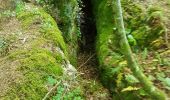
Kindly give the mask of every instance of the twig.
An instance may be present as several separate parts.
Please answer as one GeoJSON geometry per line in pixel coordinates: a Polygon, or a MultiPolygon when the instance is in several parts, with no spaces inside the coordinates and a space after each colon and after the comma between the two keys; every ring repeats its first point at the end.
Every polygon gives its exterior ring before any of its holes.
{"type": "Polygon", "coordinates": [[[78,69],[85,65],[85,64],[95,56],[95,54],[94,54],[88,58],[85,62],[78,67],[78,69]]]}
{"type": "Polygon", "coordinates": [[[46,94],[42,100],[46,100],[53,91],[56,90],[57,86],[62,82],[60,80],[54,87],[50,89],[50,91],[46,94]]]}

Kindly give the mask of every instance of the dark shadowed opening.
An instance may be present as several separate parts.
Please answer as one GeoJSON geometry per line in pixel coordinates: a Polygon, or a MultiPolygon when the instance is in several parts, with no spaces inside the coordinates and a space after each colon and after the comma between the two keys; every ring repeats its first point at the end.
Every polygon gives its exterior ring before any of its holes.
{"type": "Polygon", "coordinates": [[[81,43],[80,50],[85,51],[92,52],[90,51],[94,52],[95,50],[96,30],[95,20],[93,19],[95,19],[93,15],[92,7],[91,2],[90,0],[82,0],[83,4],[82,11],[83,15],[81,17],[81,27],[80,25],[82,35],[81,39],[81,43]]]}

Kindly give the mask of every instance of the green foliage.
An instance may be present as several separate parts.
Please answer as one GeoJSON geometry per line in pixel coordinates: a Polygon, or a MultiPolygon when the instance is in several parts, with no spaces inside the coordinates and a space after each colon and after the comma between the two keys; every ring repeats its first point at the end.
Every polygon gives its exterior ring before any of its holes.
{"type": "Polygon", "coordinates": [[[47,78],[48,82],[48,84],[52,86],[56,84],[57,82],[58,81],[51,76],[48,76],[48,80],[47,78]]]}
{"type": "Polygon", "coordinates": [[[3,49],[7,43],[5,42],[7,41],[3,40],[5,39],[0,37],[0,49],[3,49]]]}
{"type": "Polygon", "coordinates": [[[166,79],[163,81],[165,85],[169,87],[168,89],[170,89],[170,78],[166,77],[168,78],[164,78],[166,79]]]}
{"type": "Polygon", "coordinates": [[[51,14],[54,17],[58,24],[63,36],[65,40],[68,45],[67,45],[69,49],[67,50],[71,53],[69,53],[68,57],[70,61],[73,65],[77,66],[77,60],[76,62],[77,57],[77,53],[76,52],[78,48],[77,41],[81,36],[80,27],[80,16],[81,12],[80,11],[81,9],[79,4],[80,4],[81,0],[62,0],[64,1],[58,0],[37,0],[37,3],[45,8],[47,12],[51,14]]]}
{"type": "MultiPolygon", "coordinates": [[[[142,98],[143,96],[139,95],[140,91],[144,90],[143,89],[143,88],[138,89],[139,81],[144,81],[147,79],[142,79],[138,80],[135,78],[136,76],[131,75],[129,71],[127,72],[122,69],[125,67],[121,67],[121,62],[123,62],[125,58],[122,54],[124,50],[120,48],[120,40],[121,35],[117,34],[117,30],[115,27],[115,23],[113,15],[117,12],[113,12],[112,5],[113,2],[110,0],[106,1],[102,0],[92,0],[93,8],[94,6],[94,11],[93,11],[96,19],[97,35],[96,48],[98,59],[100,65],[99,67],[101,75],[101,79],[104,85],[105,86],[109,88],[109,90],[119,95],[116,97],[123,97],[120,99],[124,99],[129,100],[142,98]],[[121,93],[122,88],[127,90],[127,91],[123,93],[121,93]],[[120,73],[124,73],[123,74],[124,77],[121,77],[120,73]],[[130,84],[130,87],[132,84],[132,87],[128,88],[130,84]],[[119,83],[119,85],[116,84],[119,83]],[[116,77],[117,79],[114,78],[116,77]],[[131,90],[133,91],[128,91],[131,90]]],[[[134,46],[134,49],[139,48],[139,50],[146,48],[147,48],[150,49],[152,45],[151,43],[163,35],[165,29],[164,26],[161,16],[162,11],[157,12],[157,11],[150,10],[146,11],[145,7],[138,4],[133,0],[121,0],[122,2],[124,19],[126,30],[126,34],[128,38],[128,42],[133,46],[134,46]],[[161,19],[156,23],[151,23],[156,20],[154,19],[161,19]]],[[[148,54],[148,53],[147,49],[145,49],[143,53],[143,55],[142,59],[146,59],[148,54]]],[[[147,84],[147,85],[152,87],[152,85],[149,80],[147,84]]],[[[144,97],[148,97],[149,98],[147,93],[143,93],[144,97]]],[[[154,95],[160,95],[155,92],[154,95]]],[[[127,66],[127,63],[122,65],[127,66]]],[[[137,76],[141,73],[136,73],[137,76]]],[[[121,98],[114,98],[116,100],[121,98]]],[[[137,69],[135,70],[139,70],[141,69],[137,69]]],[[[140,75],[143,76],[145,75],[140,75]]]]}
{"type": "Polygon", "coordinates": [[[163,61],[159,53],[156,52],[156,58],[157,58],[160,65],[164,65],[163,62],[163,61]]]}
{"type": "Polygon", "coordinates": [[[0,37],[0,56],[1,56],[5,55],[8,51],[8,44],[5,39],[0,37]]]}
{"type": "Polygon", "coordinates": [[[156,73],[157,79],[162,82],[162,83],[165,87],[166,89],[170,90],[170,78],[168,76],[167,78],[164,72],[159,72],[161,73],[156,73]]]}
{"type": "Polygon", "coordinates": [[[130,34],[128,36],[127,34],[128,41],[130,45],[135,46],[137,45],[137,43],[134,37],[130,34]]]}
{"type": "Polygon", "coordinates": [[[80,87],[78,87],[72,90],[68,91],[66,91],[65,86],[61,85],[59,86],[58,87],[56,93],[56,95],[52,97],[52,100],[62,100],[60,99],[67,100],[84,100],[82,96],[82,91],[80,87]]]}
{"type": "MultiPolygon", "coordinates": [[[[155,7],[153,6],[148,8],[147,11],[147,12],[143,9],[144,7],[133,2],[133,0],[123,0],[122,3],[122,4],[124,11],[124,17],[125,25],[129,30],[130,28],[130,32],[128,31],[127,30],[128,34],[131,34],[136,41],[138,46],[140,46],[140,48],[145,48],[146,46],[151,48],[153,45],[151,43],[163,35],[165,31],[165,24],[163,24],[162,15],[162,11],[159,7],[155,7]]],[[[157,48],[164,44],[161,41],[161,43],[157,48]]],[[[130,44],[132,44],[131,42],[130,44]]]]}
{"type": "Polygon", "coordinates": [[[148,56],[148,51],[146,47],[142,53],[142,59],[145,60],[148,56]]]}
{"type": "Polygon", "coordinates": [[[123,77],[123,73],[119,73],[117,77],[116,83],[117,87],[121,87],[123,77]]]}
{"type": "Polygon", "coordinates": [[[140,81],[133,76],[134,75],[129,74],[128,73],[125,77],[126,81],[130,84],[140,83],[138,82],[140,81]]]}
{"type": "Polygon", "coordinates": [[[121,92],[134,91],[141,89],[140,88],[129,86],[126,88],[124,88],[121,92]]]}
{"type": "Polygon", "coordinates": [[[19,1],[17,2],[16,3],[16,7],[15,12],[18,13],[24,10],[25,9],[24,6],[24,2],[19,1]]]}

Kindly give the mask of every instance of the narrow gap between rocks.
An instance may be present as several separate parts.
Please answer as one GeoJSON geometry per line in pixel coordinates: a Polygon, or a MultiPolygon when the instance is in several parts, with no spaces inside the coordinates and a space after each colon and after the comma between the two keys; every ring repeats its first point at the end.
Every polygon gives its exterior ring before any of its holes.
{"type": "Polygon", "coordinates": [[[98,72],[97,68],[98,64],[96,58],[95,50],[96,30],[95,21],[93,15],[91,1],[89,0],[82,0],[83,5],[82,7],[82,11],[81,11],[83,15],[81,17],[81,21],[80,28],[82,36],[81,37],[81,41],[79,45],[80,45],[80,49],[78,53],[78,65],[80,72],[85,73],[81,76],[83,76],[83,78],[89,79],[93,78],[94,79],[98,78],[98,72]]]}
{"type": "MultiPolygon", "coordinates": [[[[81,77],[84,79],[84,82],[81,82],[85,85],[84,86],[86,92],[85,95],[90,99],[94,98],[94,100],[97,96],[94,92],[94,95],[91,91],[89,86],[86,85],[90,83],[88,82],[93,82],[93,84],[95,84],[99,85],[100,89],[99,88],[96,92],[100,93],[98,95],[98,96],[102,94],[102,93],[106,93],[105,97],[104,98],[108,100],[110,100],[110,94],[108,90],[109,89],[104,88],[101,84],[99,77],[98,63],[97,60],[95,46],[97,32],[96,29],[95,17],[94,19],[92,7],[91,0],[82,0],[83,4],[82,10],[83,16],[81,16],[81,21],[80,28],[82,36],[81,37],[81,41],[79,45],[80,47],[78,54],[78,71],[82,73],[81,77]]],[[[95,88],[94,86],[93,88],[95,88]]]]}
{"type": "Polygon", "coordinates": [[[91,0],[82,0],[83,2],[82,12],[83,14],[81,17],[81,27],[80,25],[82,36],[81,41],[82,39],[80,50],[82,51],[91,52],[95,52],[95,44],[96,32],[96,28],[95,21],[93,15],[92,7],[91,2],[91,0]]]}

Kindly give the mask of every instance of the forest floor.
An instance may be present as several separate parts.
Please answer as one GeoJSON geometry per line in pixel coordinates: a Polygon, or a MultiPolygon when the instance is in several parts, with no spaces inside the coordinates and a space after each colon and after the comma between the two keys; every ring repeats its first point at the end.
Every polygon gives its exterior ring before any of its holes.
{"type": "Polygon", "coordinates": [[[141,0],[137,0],[140,5],[144,5],[146,9],[147,8],[151,6],[151,5],[155,5],[153,6],[158,7],[163,13],[163,20],[166,26],[167,32],[166,30],[165,36],[165,38],[164,36],[166,44],[170,49],[170,19],[169,21],[170,17],[170,9],[169,11],[170,5],[170,1],[168,0],[143,0],[145,1],[141,0]],[[160,6],[162,8],[159,8],[160,6]]]}
{"type": "MultiPolygon", "coordinates": [[[[9,87],[11,83],[18,79],[22,75],[16,70],[17,68],[18,63],[16,62],[12,62],[14,63],[8,62],[9,63],[2,62],[4,58],[4,57],[6,54],[7,53],[14,48],[15,48],[20,45],[16,44],[18,43],[14,43],[10,44],[10,47],[6,48],[5,49],[5,46],[3,51],[0,51],[0,61],[1,65],[0,70],[0,96],[4,93],[6,92],[9,87]]],[[[0,25],[0,46],[4,45],[3,44],[3,38],[8,37],[6,36],[11,36],[9,35],[12,31],[13,33],[13,34],[21,32],[18,30],[22,27],[21,26],[18,20],[14,17],[6,18],[2,18],[1,16],[0,25]]],[[[8,42],[13,42],[9,40],[8,42]]]]}
{"type": "Polygon", "coordinates": [[[95,53],[89,52],[80,52],[78,55],[78,66],[77,68],[78,72],[83,73],[79,76],[82,78],[82,82],[79,83],[83,84],[85,90],[85,94],[84,94],[87,100],[111,100],[111,97],[109,92],[107,88],[103,87],[100,81],[99,77],[99,73],[98,66],[95,53]]]}
{"type": "Polygon", "coordinates": [[[140,5],[144,5],[146,9],[153,5],[162,11],[162,15],[163,19],[162,19],[164,23],[166,26],[166,31],[164,37],[165,43],[167,47],[168,48],[161,48],[157,50],[152,51],[148,51],[147,54],[146,59],[140,59],[145,55],[144,52],[147,53],[144,51],[138,55],[140,57],[137,57],[140,64],[141,64],[144,71],[146,75],[148,75],[151,80],[152,80],[155,85],[156,86],[165,91],[168,95],[169,98],[170,96],[170,87],[169,89],[170,83],[170,49],[170,9],[169,11],[170,5],[170,1],[168,0],[148,0],[140,1],[142,0],[137,0],[140,5]]]}

